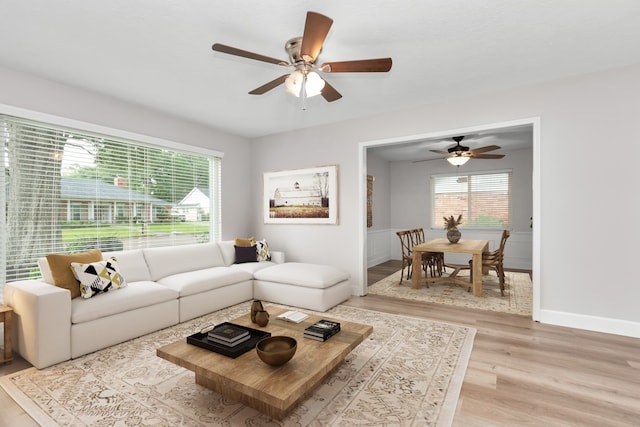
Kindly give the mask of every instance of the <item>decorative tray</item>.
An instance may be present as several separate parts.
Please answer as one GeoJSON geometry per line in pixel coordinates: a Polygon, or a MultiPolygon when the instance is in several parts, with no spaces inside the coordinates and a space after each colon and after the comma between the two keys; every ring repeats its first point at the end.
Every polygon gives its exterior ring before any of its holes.
{"type": "Polygon", "coordinates": [[[255,348],[257,342],[264,338],[271,336],[270,332],[258,330],[248,327],[227,322],[215,326],[219,326],[229,324],[242,328],[248,331],[250,335],[249,339],[233,347],[222,345],[212,341],[207,338],[208,334],[199,332],[187,337],[187,343],[221,354],[228,357],[235,358],[255,348]]]}

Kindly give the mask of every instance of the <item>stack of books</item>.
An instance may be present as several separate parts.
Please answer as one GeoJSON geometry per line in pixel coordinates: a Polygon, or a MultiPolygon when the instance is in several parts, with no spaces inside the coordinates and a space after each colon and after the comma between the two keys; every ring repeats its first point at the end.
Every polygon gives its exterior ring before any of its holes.
{"type": "Polygon", "coordinates": [[[313,339],[319,341],[325,341],[340,331],[340,323],[328,320],[323,319],[304,329],[304,335],[305,338],[313,339]]]}
{"type": "Polygon", "coordinates": [[[229,347],[234,347],[241,343],[250,339],[250,335],[249,331],[241,327],[227,323],[217,326],[208,332],[207,339],[217,344],[229,347]]]}

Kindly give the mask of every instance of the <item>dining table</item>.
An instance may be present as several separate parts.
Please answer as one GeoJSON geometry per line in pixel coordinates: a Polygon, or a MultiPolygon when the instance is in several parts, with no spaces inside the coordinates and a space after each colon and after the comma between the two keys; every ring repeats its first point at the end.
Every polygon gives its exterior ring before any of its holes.
{"type": "Polygon", "coordinates": [[[482,258],[482,254],[488,251],[488,240],[461,239],[456,243],[451,243],[447,238],[438,238],[420,244],[414,245],[412,249],[412,288],[419,289],[423,283],[442,281],[447,281],[471,287],[473,291],[474,296],[482,296],[482,277],[483,273],[482,258]],[[426,273],[422,277],[422,252],[439,253],[463,253],[472,255],[472,270],[470,280],[463,279],[456,276],[461,268],[456,268],[452,274],[448,276],[440,276],[428,277],[426,273]]]}

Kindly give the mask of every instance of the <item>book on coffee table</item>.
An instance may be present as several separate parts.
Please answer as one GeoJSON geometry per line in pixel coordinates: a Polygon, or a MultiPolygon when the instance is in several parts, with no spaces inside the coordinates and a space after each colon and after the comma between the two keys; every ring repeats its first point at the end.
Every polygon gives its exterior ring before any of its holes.
{"type": "Polygon", "coordinates": [[[291,322],[295,323],[299,323],[305,320],[309,317],[307,314],[297,311],[287,311],[277,316],[278,319],[280,319],[291,322]]]}
{"type": "Polygon", "coordinates": [[[340,331],[340,323],[338,322],[323,319],[316,322],[312,325],[304,329],[304,337],[320,341],[324,341],[328,339],[340,331]]]}
{"type": "Polygon", "coordinates": [[[232,342],[227,342],[223,340],[221,340],[211,336],[207,336],[207,339],[212,342],[225,346],[232,347],[234,347],[248,340],[252,337],[248,334],[232,342]]]}

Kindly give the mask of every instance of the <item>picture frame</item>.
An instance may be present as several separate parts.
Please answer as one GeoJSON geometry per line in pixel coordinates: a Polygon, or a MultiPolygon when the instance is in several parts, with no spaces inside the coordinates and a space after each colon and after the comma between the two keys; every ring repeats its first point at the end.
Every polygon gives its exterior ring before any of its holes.
{"type": "Polygon", "coordinates": [[[337,165],[317,167],[264,173],[264,202],[263,215],[265,224],[337,224],[338,218],[338,186],[337,165]]]}

